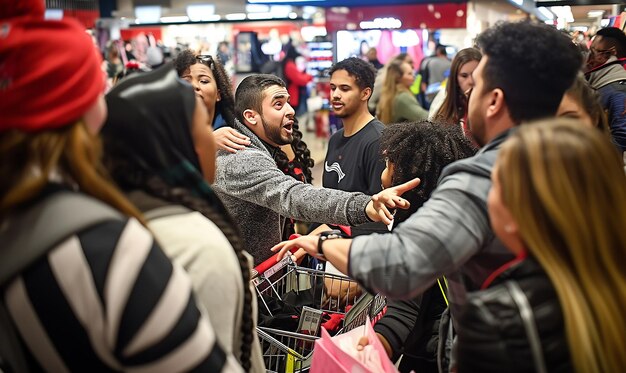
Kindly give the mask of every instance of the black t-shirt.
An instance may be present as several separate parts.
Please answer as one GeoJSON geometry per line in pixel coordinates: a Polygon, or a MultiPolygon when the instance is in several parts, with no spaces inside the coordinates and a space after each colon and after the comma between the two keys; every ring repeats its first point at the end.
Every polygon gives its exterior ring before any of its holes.
{"type": "Polygon", "coordinates": [[[351,192],[361,192],[372,195],[381,191],[381,182],[380,177],[385,165],[379,154],[380,137],[384,126],[379,120],[374,119],[351,137],[345,137],[343,128],[330,138],[324,166],[322,185],[327,188],[331,188],[351,192]]]}
{"type": "MultiPolygon", "coordinates": [[[[349,192],[360,192],[370,195],[376,194],[382,190],[380,177],[382,172],[385,168],[385,164],[382,160],[379,151],[380,139],[384,125],[377,119],[373,119],[366,126],[350,137],[345,137],[343,128],[330,138],[324,166],[322,185],[327,188],[337,189],[349,192]]],[[[368,223],[352,228],[352,237],[367,234],[374,232],[381,233],[387,232],[387,227],[381,223],[368,223]]]]}

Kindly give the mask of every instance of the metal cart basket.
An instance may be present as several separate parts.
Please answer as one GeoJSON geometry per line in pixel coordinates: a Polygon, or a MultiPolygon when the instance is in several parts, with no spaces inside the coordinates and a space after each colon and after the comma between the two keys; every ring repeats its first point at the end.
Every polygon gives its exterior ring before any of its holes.
{"type": "MultiPolygon", "coordinates": [[[[378,314],[384,307],[386,303],[384,297],[361,292],[355,282],[347,277],[327,273],[322,271],[299,267],[292,263],[290,257],[285,259],[252,281],[257,293],[259,308],[263,307],[268,314],[273,316],[268,301],[272,298],[281,300],[285,294],[292,292],[298,293],[304,291],[312,293],[317,312],[321,316],[322,312],[333,314],[344,314],[342,326],[337,334],[348,331],[364,324],[367,318],[378,314]]],[[[300,319],[301,325],[314,325],[310,327],[303,327],[297,332],[264,327],[258,327],[257,331],[262,345],[267,372],[287,373],[307,372],[310,366],[313,348],[319,328],[319,320],[315,320],[316,314],[308,314],[300,319]]]]}

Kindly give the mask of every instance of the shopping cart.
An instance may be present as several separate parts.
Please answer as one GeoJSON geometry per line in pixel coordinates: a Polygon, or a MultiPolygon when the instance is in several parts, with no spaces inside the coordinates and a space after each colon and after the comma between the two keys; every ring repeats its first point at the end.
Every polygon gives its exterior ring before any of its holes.
{"type": "Polygon", "coordinates": [[[354,281],[346,277],[325,272],[296,266],[289,257],[283,260],[257,277],[253,281],[258,297],[259,306],[272,316],[272,311],[268,304],[272,298],[282,300],[285,294],[307,292],[313,295],[315,309],[307,307],[308,313],[303,312],[298,331],[288,331],[265,327],[258,327],[257,331],[263,348],[265,364],[268,372],[287,373],[307,372],[310,366],[313,348],[319,329],[319,323],[322,313],[344,315],[343,324],[338,333],[343,333],[364,324],[368,318],[380,312],[385,304],[385,297],[362,293],[354,281]]]}

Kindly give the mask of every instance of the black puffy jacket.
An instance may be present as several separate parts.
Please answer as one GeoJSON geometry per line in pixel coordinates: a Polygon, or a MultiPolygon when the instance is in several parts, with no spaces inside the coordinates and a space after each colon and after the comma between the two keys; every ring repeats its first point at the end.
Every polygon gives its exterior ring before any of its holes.
{"type": "Polygon", "coordinates": [[[534,259],[525,259],[515,263],[497,277],[487,289],[469,294],[467,303],[457,320],[458,324],[458,337],[457,352],[459,373],[474,372],[486,373],[491,372],[572,372],[573,370],[566,337],[560,303],[554,288],[546,274],[534,259]]]}

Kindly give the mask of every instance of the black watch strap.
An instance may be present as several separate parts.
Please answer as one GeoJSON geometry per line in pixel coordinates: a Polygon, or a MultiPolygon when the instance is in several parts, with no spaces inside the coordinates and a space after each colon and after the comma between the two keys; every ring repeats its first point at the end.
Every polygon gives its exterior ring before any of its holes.
{"type": "Polygon", "coordinates": [[[318,241],[317,250],[317,257],[320,258],[325,258],[325,257],[322,246],[324,241],[331,239],[341,238],[343,237],[343,233],[339,230],[331,230],[329,231],[325,231],[321,233],[320,233],[318,241]]]}

